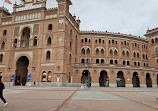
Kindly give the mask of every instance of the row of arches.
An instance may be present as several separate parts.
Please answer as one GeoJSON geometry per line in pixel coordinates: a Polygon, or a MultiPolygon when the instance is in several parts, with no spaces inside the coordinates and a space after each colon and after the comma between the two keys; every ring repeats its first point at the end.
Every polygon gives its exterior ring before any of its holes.
{"type": "MultiPolygon", "coordinates": [[[[109,80],[108,73],[104,70],[100,72],[99,81],[99,86],[102,87],[109,87],[109,80]]],[[[118,88],[119,87],[126,87],[126,81],[124,75],[125,74],[121,71],[120,70],[117,74],[116,83],[118,88]]],[[[87,70],[85,70],[82,72],[81,83],[86,83],[90,82],[91,84],[91,79],[90,72],[87,70]]],[[[132,81],[133,87],[140,87],[140,81],[139,76],[137,72],[134,72],[133,74],[132,81]]],[[[148,87],[152,87],[152,80],[149,73],[147,73],[146,76],[146,86],[148,87]]],[[[158,74],[157,76],[157,85],[158,83],[158,74]]]]}
{"type": "MultiPolygon", "coordinates": [[[[106,50],[102,47],[103,48],[96,48],[95,52],[96,54],[97,55],[102,54],[100,55],[104,55],[105,51],[106,50]]],[[[117,56],[118,54],[118,50],[114,48],[111,48],[109,52],[111,56],[117,56]]],[[[122,52],[122,56],[125,57],[129,57],[130,55],[130,54],[129,50],[125,49],[123,49],[122,52]]],[[[82,48],[82,49],[81,53],[84,54],[90,54],[91,53],[91,49],[89,48],[82,48]]],[[[139,58],[140,56],[139,52],[138,51],[134,51],[133,53],[133,57],[135,58],[139,58]]],[[[143,54],[143,59],[148,60],[148,55],[147,54],[143,54]]]]}

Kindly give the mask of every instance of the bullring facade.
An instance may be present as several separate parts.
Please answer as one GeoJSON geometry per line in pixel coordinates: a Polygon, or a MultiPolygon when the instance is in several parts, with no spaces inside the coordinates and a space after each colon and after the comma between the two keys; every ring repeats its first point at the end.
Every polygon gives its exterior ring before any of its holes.
{"type": "Polygon", "coordinates": [[[9,85],[31,85],[35,82],[42,86],[80,86],[81,83],[89,83],[93,86],[110,87],[157,87],[158,83],[158,29],[148,30],[146,34],[145,33],[146,38],[139,37],[125,34],[108,32],[108,31],[103,32],[91,31],[80,31],[80,19],[75,16],[72,16],[69,11],[69,6],[72,4],[70,0],[57,0],[58,4],[58,8],[48,9],[46,7],[46,0],[24,0],[21,5],[14,4],[13,13],[11,14],[4,8],[0,8],[0,45],[1,43],[0,52],[0,73],[2,76],[5,83],[9,85]]]}

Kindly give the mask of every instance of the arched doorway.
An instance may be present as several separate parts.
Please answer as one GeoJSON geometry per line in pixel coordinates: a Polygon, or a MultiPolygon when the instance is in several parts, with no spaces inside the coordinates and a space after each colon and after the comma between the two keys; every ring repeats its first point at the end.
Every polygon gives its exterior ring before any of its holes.
{"type": "Polygon", "coordinates": [[[84,70],[82,73],[81,82],[82,84],[86,84],[84,83],[88,84],[89,81],[90,85],[91,87],[91,81],[90,72],[88,70],[84,70]]]}
{"type": "Polygon", "coordinates": [[[26,28],[24,28],[22,33],[21,40],[21,47],[28,47],[29,45],[30,34],[30,30],[27,26],[26,28]]]}
{"type": "Polygon", "coordinates": [[[16,70],[15,74],[16,72],[15,81],[15,85],[25,85],[27,81],[28,69],[27,70],[29,63],[29,61],[27,57],[25,56],[20,57],[17,61],[16,66],[16,70]]]}
{"type": "Polygon", "coordinates": [[[147,73],[146,76],[146,83],[147,87],[152,87],[152,81],[149,73],[147,73]]]}
{"type": "Polygon", "coordinates": [[[100,87],[109,87],[109,79],[106,71],[104,70],[100,72],[99,83],[100,87]]]}
{"type": "Polygon", "coordinates": [[[116,78],[117,86],[118,87],[125,87],[125,80],[124,75],[122,71],[119,71],[117,74],[117,80],[116,78]]]}
{"type": "Polygon", "coordinates": [[[138,74],[139,73],[135,72],[134,71],[132,80],[133,86],[134,87],[140,87],[140,83],[139,79],[138,74]]]}

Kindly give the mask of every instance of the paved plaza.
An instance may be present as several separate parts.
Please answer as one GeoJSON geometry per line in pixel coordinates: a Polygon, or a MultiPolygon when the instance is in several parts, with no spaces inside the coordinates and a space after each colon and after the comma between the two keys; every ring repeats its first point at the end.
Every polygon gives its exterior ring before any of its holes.
{"type": "Polygon", "coordinates": [[[4,92],[4,96],[9,103],[7,107],[8,108],[3,108],[3,104],[1,100],[0,103],[0,111],[158,111],[158,102],[156,99],[158,96],[158,88],[105,88],[95,88],[85,89],[83,90],[77,87],[7,87],[4,92]]]}

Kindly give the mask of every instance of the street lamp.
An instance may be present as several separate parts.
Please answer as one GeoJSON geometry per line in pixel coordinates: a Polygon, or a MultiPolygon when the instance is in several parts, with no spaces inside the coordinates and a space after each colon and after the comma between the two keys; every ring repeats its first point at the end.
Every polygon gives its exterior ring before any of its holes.
{"type": "MultiPolygon", "coordinates": [[[[90,82],[90,74],[89,69],[92,68],[91,64],[90,66],[90,61],[88,61],[89,64],[87,65],[88,64],[84,65],[88,68],[88,82],[87,86],[88,88],[91,87],[90,82]]],[[[92,59],[91,60],[92,62],[92,59]]]]}

